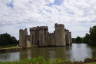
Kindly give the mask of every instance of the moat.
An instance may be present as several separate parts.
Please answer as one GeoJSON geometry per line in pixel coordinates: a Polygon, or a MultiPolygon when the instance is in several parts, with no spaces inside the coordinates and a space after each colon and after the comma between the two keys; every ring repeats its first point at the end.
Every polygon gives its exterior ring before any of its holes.
{"type": "Polygon", "coordinates": [[[86,44],[72,44],[72,46],[70,47],[51,47],[47,48],[49,47],[43,48],[33,48],[20,51],[8,52],[3,52],[1,53],[0,51],[0,61],[18,61],[22,59],[28,58],[28,59],[40,56],[44,57],[46,59],[51,59],[62,58],[67,59],[71,61],[82,61],[87,58],[92,58],[96,57],[96,47],[94,48],[95,47],[91,47],[86,44]]]}

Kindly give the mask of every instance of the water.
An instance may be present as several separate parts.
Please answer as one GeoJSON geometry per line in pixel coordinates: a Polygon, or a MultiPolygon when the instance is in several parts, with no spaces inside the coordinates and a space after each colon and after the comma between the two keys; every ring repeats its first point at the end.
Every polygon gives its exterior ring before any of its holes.
{"type": "Polygon", "coordinates": [[[86,44],[72,44],[72,46],[70,47],[58,47],[44,48],[35,48],[24,50],[12,52],[4,52],[0,53],[0,61],[18,61],[22,59],[28,58],[28,59],[40,56],[42,56],[46,59],[50,59],[61,58],[67,59],[71,61],[84,61],[84,59],[89,58],[91,58],[96,57],[96,47],[91,47],[86,44]]]}

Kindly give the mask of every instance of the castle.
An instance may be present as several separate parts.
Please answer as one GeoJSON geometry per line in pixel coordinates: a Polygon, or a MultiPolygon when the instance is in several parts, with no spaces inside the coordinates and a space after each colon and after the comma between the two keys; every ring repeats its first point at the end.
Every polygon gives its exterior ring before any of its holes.
{"type": "Polygon", "coordinates": [[[53,33],[49,33],[48,31],[48,27],[46,26],[39,26],[30,28],[30,35],[28,35],[27,29],[23,29],[25,30],[21,29],[19,31],[19,45],[21,48],[25,48],[35,46],[62,46],[71,45],[72,41],[71,36],[71,32],[68,31],[70,30],[65,29],[64,25],[62,24],[57,24],[56,22],[55,27],[55,31],[53,33]]]}

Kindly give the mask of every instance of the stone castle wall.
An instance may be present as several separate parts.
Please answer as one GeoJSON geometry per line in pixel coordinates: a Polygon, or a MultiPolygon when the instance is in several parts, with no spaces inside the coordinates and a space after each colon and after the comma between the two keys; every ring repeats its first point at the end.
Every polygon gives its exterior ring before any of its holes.
{"type": "Polygon", "coordinates": [[[40,26],[42,27],[38,27],[30,28],[31,41],[31,43],[35,45],[42,46],[47,45],[48,39],[48,27],[46,26],[40,26]]]}
{"type": "Polygon", "coordinates": [[[55,38],[55,34],[53,33],[49,33],[49,39],[48,46],[55,46],[56,45],[55,38]]]}
{"type": "Polygon", "coordinates": [[[27,47],[32,47],[33,45],[40,46],[65,46],[71,44],[72,40],[71,39],[71,32],[68,32],[70,31],[65,29],[63,24],[55,24],[55,29],[54,33],[49,33],[48,31],[48,27],[46,26],[39,26],[31,28],[30,29],[30,35],[28,35],[27,30],[27,29],[22,30],[22,28],[19,32],[19,43],[20,47],[24,48],[27,47]]]}

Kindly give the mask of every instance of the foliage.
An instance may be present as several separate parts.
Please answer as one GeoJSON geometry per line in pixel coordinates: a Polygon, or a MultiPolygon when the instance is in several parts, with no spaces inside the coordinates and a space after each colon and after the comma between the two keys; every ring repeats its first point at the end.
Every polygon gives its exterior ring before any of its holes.
{"type": "Polygon", "coordinates": [[[96,45],[96,26],[92,26],[94,27],[90,28],[90,44],[95,45],[96,45]]]}
{"type": "Polygon", "coordinates": [[[83,38],[82,38],[78,36],[77,38],[73,38],[72,41],[73,42],[78,43],[82,43],[83,42],[83,38]]]}
{"type": "Polygon", "coordinates": [[[14,37],[7,33],[3,33],[5,34],[0,34],[0,46],[4,46],[13,45],[17,45],[18,43],[18,42],[15,37],[14,37]]]}
{"type": "Polygon", "coordinates": [[[81,43],[82,42],[82,38],[78,36],[76,39],[76,41],[77,43],[81,43]]]}
{"type": "Polygon", "coordinates": [[[10,62],[0,62],[0,64],[60,64],[64,63],[64,59],[55,59],[51,61],[50,59],[46,60],[42,57],[36,57],[38,58],[26,59],[20,61],[10,62]]]}
{"type": "Polygon", "coordinates": [[[84,38],[83,37],[83,42],[88,43],[90,42],[90,36],[87,32],[84,38]]]}
{"type": "Polygon", "coordinates": [[[85,63],[88,64],[96,64],[96,62],[92,62],[94,63],[85,63]]]}
{"type": "Polygon", "coordinates": [[[94,26],[90,28],[89,35],[87,32],[86,34],[83,38],[78,36],[79,37],[73,39],[72,38],[73,42],[79,43],[77,42],[82,43],[86,43],[90,45],[96,45],[96,26],[94,26]]]}
{"type": "Polygon", "coordinates": [[[91,62],[90,60],[93,60],[91,59],[89,60],[88,58],[88,62],[71,62],[67,60],[67,61],[63,59],[59,58],[53,59],[54,60],[50,59],[52,60],[48,59],[46,60],[42,57],[38,57],[36,58],[28,59],[24,59],[19,61],[11,62],[0,62],[0,64],[95,64],[96,62],[94,61],[91,62]],[[89,61],[90,61],[90,62],[89,63],[89,61]]]}

